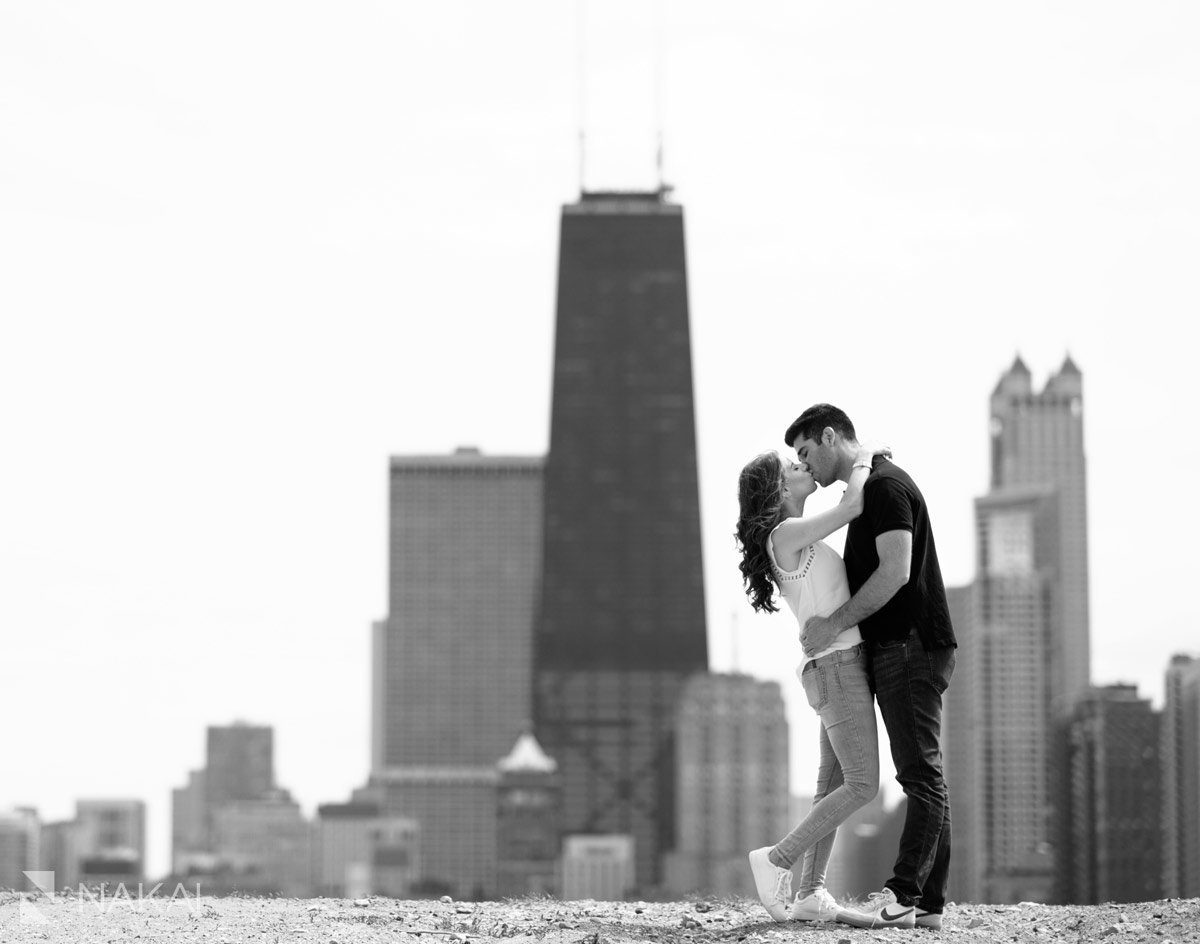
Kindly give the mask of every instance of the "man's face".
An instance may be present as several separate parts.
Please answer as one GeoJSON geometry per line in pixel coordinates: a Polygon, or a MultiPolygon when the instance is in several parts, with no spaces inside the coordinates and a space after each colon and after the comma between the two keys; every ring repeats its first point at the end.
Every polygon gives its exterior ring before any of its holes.
{"type": "Polygon", "coordinates": [[[832,444],[812,439],[798,439],[794,443],[794,448],[800,461],[808,467],[817,483],[823,487],[830,486],[836,479],[836,458],[832,444]]]}

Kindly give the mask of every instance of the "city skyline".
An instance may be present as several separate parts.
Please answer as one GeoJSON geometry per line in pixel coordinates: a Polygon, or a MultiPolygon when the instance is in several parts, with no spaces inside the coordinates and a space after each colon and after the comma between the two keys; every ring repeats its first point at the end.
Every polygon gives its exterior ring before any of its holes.
{"type": "MultiPolygon", "coordinates": [[[[369,762],[368,625],[385,611],[386,457],[478,445],[487,456],[547,452],[557,209],[578,194],[573,10],[549,3],[502,11],[458,3],[419,13],[349,5],[335,19],[264,4],[233,21],[217,8],[202,17],[125,2],[100,11],[17,3],[0,10],[0,57],[15,93],[0,104],[0,247],[7,264],[0,306],[17,314],[0,392],[12,404],[0,501],[0,617],[22,646],[0,671],[8,716],[20,716],[0,805],[36,804],[45,821],[69,816],[76,796],[137,796],[146,799],[150,872],[166,869],[170,791],[201,757],[203,726],[243,716],[275,727],[279,775],[308,811],[358,784],[369,762]],[[77,736],[99,701],[137,723],[138,738],[77,736]],[[71,745],[48,766],[47,729],[71,745]],[[274,41],[285,21],[295,43],[274,41]],[[52,666],[61,691],[46,698],[52,666]]],[[[1187,274],[1200,240],[1195,111],[1200,70],[1186,45],[1198,13],[1071,3],[1050,16],[1033,3],[991,11],[923,7],[897,11],[881,3],[854,10],[667,4],[665,19],[666,176],[687,209],[705,595],[711,666],[781,680],[790,712],[797,699],[786,618],[751,617],[741,596],[732,544],[736,471],[814,399],[842,405],[864,433],[887,438],[929,499],[947,583],[962,584],[975,572],[972,499],[987,490],[987,397],[996,376],[1020,352],[1038,382],[1069,353],[1086,374],[1093,681],[1131,681],[1161,706],[1163,666],[1195,638],[1195,622],[1169,589],[1186,583],[1196,555],[1179,539],[1199,522],[1133,455],[1137,442],[1159,445],[1188,468],[1199,448],[1185,437],[1198,397],[1177,327],[1200,301],[1187,274]],[[1129,651],[1131,626],[1147,641],[1129,651]]],[[[622,76],[618,30],[594,7],[593,74],[622,76]]],[[[793,756],[793,789],[803,789],[816,758],[793,756]]]]}

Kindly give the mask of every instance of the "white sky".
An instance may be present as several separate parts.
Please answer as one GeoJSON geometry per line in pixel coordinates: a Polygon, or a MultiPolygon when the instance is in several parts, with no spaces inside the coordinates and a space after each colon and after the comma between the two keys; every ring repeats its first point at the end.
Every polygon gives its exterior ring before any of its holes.
{"type": "MultiPolygon", "coordinates": [[[[243,718],[276,726],[277,776],[306,806],[343,799],[368,770],[368,623],[385,612],[387,456],[474,444],[491,453],[542,453],[547,448],[559,205],[578,195],[579,5],[565,2],[67,2],[7,0],[0,7],[0,436],[0,618],[8,653],[0,663],[0,709],[7,720],[0,806],[33,803],[49,819],[71,816],[75,797],[138,796],[149,802],[152,873],[168,867],[170,789],[202,762],[204,725],[243,718]]],[[[815,399],[841,404],[865,434],[885,437],[928,496],[946,579],[963,583],[973,575],[972,499],[987,489],[987,394],[1019,350],[1041,383],[1068,349],[1085,373],[1094,679],[1135,681],[1157,700],[1168,655],[1199,644],[1190,595],[1200,514],[1183,487],[1197,459],[1195,359],[1182,327],[1200,302],[1200,61],[1193,55],[1200,11],[1190,3],[675,3],[661,6],[593,2],[586,10],[588,186],[652,185],[656,98],[664,116],[667,177],[685,207],[709,625],[713,668],[730,667],[736,642],[742,668],[784,681],[794,720],[793,790],[811,792],[816,725],[791,674],[796,630],[788,614],[753,618],[742,600],[732,545],[737,470],[815,399]]]]}

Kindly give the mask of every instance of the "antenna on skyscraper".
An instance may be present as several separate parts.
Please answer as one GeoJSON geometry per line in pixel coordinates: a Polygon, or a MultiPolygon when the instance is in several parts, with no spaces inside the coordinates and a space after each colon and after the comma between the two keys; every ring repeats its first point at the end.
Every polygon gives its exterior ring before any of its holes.
{"type": "Polygon", "coordinates": [[[662,0],[655,0],[655,39],[653,72],[654,80],[654,101],[656,144],[656,164],[658,191],[661,199],[672,189],[664,182],[663,87],[663,7],[662,0]]]}
{"type": "Polygon", "coordinates": [[[585,188],[586,94],[586,0],[577,0],[576,9],[577,30],[578,102],[578,149],[579,192],[582,197],[585,188]]]}

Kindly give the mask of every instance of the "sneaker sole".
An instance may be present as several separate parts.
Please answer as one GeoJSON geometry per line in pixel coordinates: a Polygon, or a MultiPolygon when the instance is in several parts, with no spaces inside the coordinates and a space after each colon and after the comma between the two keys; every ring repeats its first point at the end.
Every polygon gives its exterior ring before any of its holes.
{"type": "Polygon", "coordinates": [[[915,927],[922,928],[929,930],[942,930],[942,915],[934,915],[918,916],[915,920],[915,927]]]}
{"type": "Polygon", "coordinates": [[[795,921],[815,923],[826,923],[838,920],[839,915],[819,916],[808,916],[792,915],[791,920],[795,921]]]}

